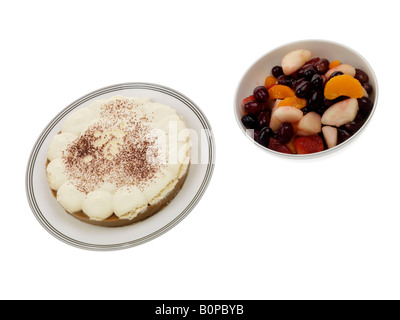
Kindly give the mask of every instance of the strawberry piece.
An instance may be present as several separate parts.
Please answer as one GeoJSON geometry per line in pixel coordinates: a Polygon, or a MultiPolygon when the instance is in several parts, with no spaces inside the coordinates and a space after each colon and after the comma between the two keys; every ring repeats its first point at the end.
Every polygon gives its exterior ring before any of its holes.
{"type": "Polygon", "coordinates": [[[311,135],[307,136],[300,136],[295,139],[294,144],[298,155],[299,154],[307,154],[319,152],[324,150],[324,146],[322,138],[318,135],[311,135]]]}
{"type": "Polygon", "coordinates": [[[252,95],[250,95],[250,96],[244,99],[243,100],[243,105],[250,101],[255,101],[255,97],[252,95]]]}
{"type": "Polygon", "coordinates": [[[281,143],[277,140],[271,137],[269,141],[268,148],[270,149],[278,152],[292,154],[292,152],[289,147],[281,143]]]}

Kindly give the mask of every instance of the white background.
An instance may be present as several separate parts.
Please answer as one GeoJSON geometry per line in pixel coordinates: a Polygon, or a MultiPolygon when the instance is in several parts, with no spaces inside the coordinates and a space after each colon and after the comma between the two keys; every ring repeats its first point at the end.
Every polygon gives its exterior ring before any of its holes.
{"type": "Polygon", "coordinates": [[[400,59],[397,46],[400,23],[392,1],[315,1],[146,1],[29,1],[3,1],[0,8],[1,60],[1,166],[0,299],[347,299],[400,299],[399,135],[398,122],[400,115],[398,67],[400,59]],[[25,193],[25,171],[30,152],[41,131],[59,111],[86,93],[113,84],[136,81],[156,83],[170,87],[188,96],[204,111],[214,129],[217,151],[216,166],[212,180],[203,198],[188,217],[161,237],[134,248],[109,252],[86,251],[67,245],[50,235],[38,222],[30,210],[25,193]],[[369,61],[378,77],[380,92],[377,110],[366,130],[347,148],[330,156],[308,161],[289,161],[261,151],[246,138],[238,128],[233,111],[233,96],[240,77],[253,62],[271,49],[291,41],[316,38],[340,42],[358,51],[369,61]]]}

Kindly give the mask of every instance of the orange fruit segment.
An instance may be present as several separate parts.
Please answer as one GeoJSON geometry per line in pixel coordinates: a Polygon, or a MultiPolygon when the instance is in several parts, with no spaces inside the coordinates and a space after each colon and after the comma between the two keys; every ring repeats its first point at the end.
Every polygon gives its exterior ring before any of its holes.
{"type": "Polygon", "coordinates": [[[276,78],[272,76],[267,76],[269,77],[266,77],[264,86],[268,89],[277,83],[277,78],[276,78]]]}
{"type": "Polygon", "coordinates": [[[292,152],[294,154],[298,153],[296,151],[296,149],[294,143],[295,138],[294,134],[293,137],[291,139],[286,145],[292,152]]]}
{"type": "Polygon", "coordinates": [[[294,90],[287,86],[283,85],[275,85],[268,89],[270,99],[284,99],[289,97],[293,97],[296,95],[295,94],[294,90]]]}
{"type": "Polygon", "coordinates": [[[329,65],[329,69],[331,69],[340,65],[341,64],[339,60],[336,60],[332,61],[329,65]]]}
{"type": "Polygon", "coordinates": [[[255,101],[255,99],[254,95],[251,95],[242,100],[243,105],[250,101],[255,101]]]}
{"type": "Polygon", "coordinates": [[[288,97],[284,99],[279,102],[278,107],[283,106],[292,106],[298,109],[300,109],[304,108],[307,104],[307,100],[302,98],[299,98],[295,96],[291,97],[288,97]]]}
{"type": "Polygon", "coordinates": [[[327,82],[324,91],[324,95],[326,99],[331,100],[335,99],[340,96],[347,96],[350,98],[361,98],[364,94],[362,86],[360,82],[352,76],[344,74],[334,77],[327,82]]]}

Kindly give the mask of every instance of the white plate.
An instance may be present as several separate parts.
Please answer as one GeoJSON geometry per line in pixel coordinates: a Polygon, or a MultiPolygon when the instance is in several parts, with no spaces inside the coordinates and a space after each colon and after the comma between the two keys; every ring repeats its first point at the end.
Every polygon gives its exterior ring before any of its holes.
{"type": "Polygon", "coordinates": [[[77,100],[60,112],[47,126],[40,135],[33,148],[28,162],[26,174],[26,189],[28,201],[34,214],[43,227],[54,236],[65,243],[84,249],[95,250],[114,250],[132,247],[154,239],[172,228],[191,212],[202,196],[211,178],[214,166],[215,146],[210,124],[200,109],[189,99],[175,90],[158,85],[146,83],[126,83],[103,88],[88,94],[77,100]],[[118,94],[129,96],[147,97],[154,101],[160,102],[175,108],[182,117],[191,133],[191,139],[193,143],[190,171],[182,189],[169,205],[153,216],[141,222],[128,226],[113,228],[94,226],[80,221],[66,213],[53,196],[47,183],[45,168],[48,146],[52,137],[58,133],[61,128],[64,118],[74,111],[89,105],[95,100],[107,98],[118,94]]]}

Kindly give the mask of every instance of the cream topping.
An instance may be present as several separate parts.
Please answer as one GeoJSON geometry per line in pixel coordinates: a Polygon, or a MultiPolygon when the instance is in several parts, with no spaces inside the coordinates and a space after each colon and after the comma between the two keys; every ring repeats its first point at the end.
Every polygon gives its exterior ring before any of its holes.
{"type": "Polygon", "coordinates": [[[47,176],[50,188],[57,191],[57,200],[68,212],[76,212],[81,210],[93,220],[102,220],[108,218],[114,212],[119,218],[132,219],[149,205],[160,200],[171,191],[186,171],[190,157],[190,135],[183,120],[177,115],[176,111],[168,106],[151,101],[147,98],[128,98],[121,95],[109,99],[96,101],[90,105],[74,112],[67,118],[62,127],[61,133],[52,138],[47,155],[50,162],[47,167],[47,176]]]}
{"type": "Polygon", "coordinates": [[[62,156],[62,153],[66,146],[77,138],[77,135],[71,133],[65,132],[64,132],[55,136],[51,139],[50,144],[47,155],[47,158],[51,161],[62,156]]]}
{"type": "Polygon", "coordinates": [[[61,185],[57,191],[57,200],[65,209],[67,211],[72,213],[81,211],[82,209],[82,204],[84,197],[85,199],[85,194],[77,189],[74,185],[67,181],[61,185]]]}

